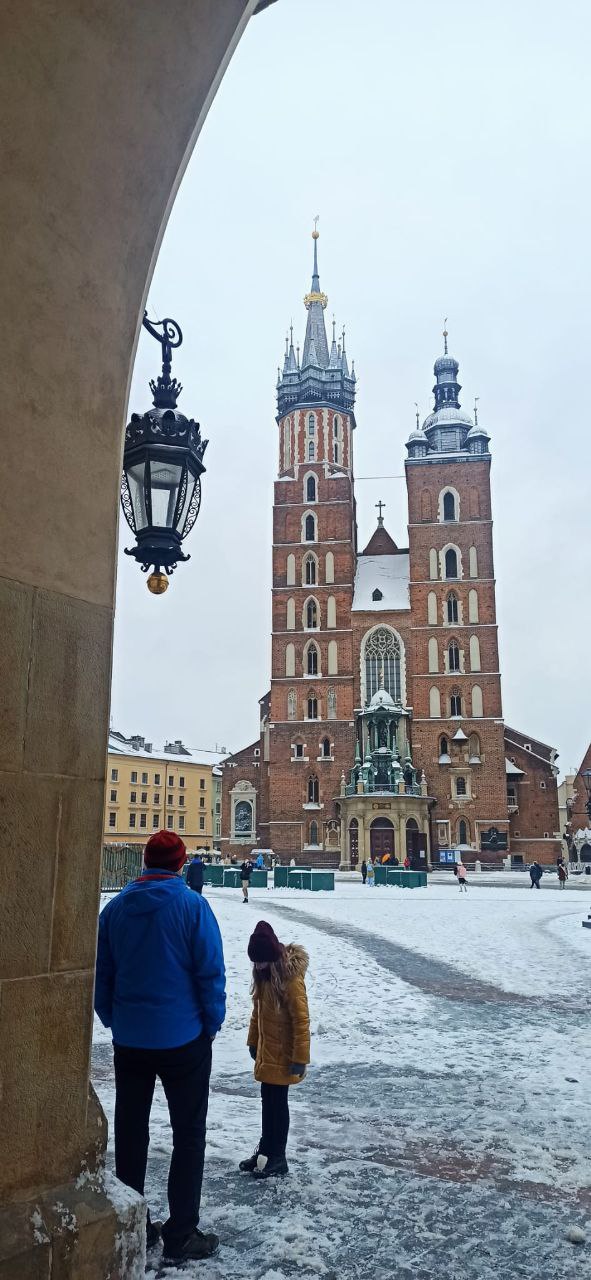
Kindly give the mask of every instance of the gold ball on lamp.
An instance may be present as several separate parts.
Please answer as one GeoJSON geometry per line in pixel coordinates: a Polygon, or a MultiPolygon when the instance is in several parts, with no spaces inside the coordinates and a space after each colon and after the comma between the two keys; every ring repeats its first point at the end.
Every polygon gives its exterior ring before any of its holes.
{"type": "Polygon", "coordinates": [[[161,595],[167,591],[169,584],[169,579],[163,572],[154,572],[147,578],[147,585],[150,592],[156,595],[161,595]]]}

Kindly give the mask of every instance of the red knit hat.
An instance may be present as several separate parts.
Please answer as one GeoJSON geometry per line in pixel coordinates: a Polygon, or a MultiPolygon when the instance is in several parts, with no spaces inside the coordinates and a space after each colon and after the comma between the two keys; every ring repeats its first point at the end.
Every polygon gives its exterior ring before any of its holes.
{"type": "Polygon", "coordinates": [[[283,954],[284,948],[277,937],[272,927],[266,921],[260,921],[257,925],[249,940],[248,947],[248,955],[253,963],[273,963],[279,960],[283,954]]]}
{"type": "Polygon", "coordinates": [[[182,868],[187,859],[186,847],[179,835],[172,831],[162,830],[151,836],[145,847],[144,854],[144,862],[146,867],[157,868],[175,873],[182,868]]]}

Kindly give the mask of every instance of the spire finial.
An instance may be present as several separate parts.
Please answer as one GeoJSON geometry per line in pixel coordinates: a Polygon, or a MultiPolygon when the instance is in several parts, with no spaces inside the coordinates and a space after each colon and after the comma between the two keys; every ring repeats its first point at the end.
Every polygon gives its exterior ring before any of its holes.
{"type": "Polygon", "coordinates": [[[291,320],[290,325],[290,345],[293,346],[293,323],[291,320]]]}
{"type": "Polygon", "coordinates": [[[478,425],[478,409],[477,407],[480,396],[476,396],[474,402],[474,417],[475,425],[478,425]]]}
{"type": "Polygon", "coordinates": [[[342,348],[343,354],[345,351],[345,325],[343,325],[342,334],[342,348]]]}
{"type": "Polygon", "coordinates": [[[333,315],[332,324],[332,330],[333,328],[332,339],[333,343],[335,343],[336,339],[336,320],[334,316],[333,315]]]}
{"type": "Polygon", "coordinates": [[[447,338],[448,340],[447,321],[447,316],[444,320],[444,328],[443,332],[444,342],[444,354],[447,355],[448,353],[448,345],[447,338]]]}
{"type": "Polygon", "coordinates": [[[418,402],[415,402],[416,410],[416,423],[417,431],[419,428],[419,417],[420,419],[418,402]]]}
{"type": "Polygon", "coordinates": [[[285,353],[287,357],[289,353],[289,336],[286,332],[285,345],[285,353]]]}
{"type": "Polygon", "coordinates": [[[385,505],[381,500],[375,505],[379,512],[378,517],[378,526],[383,527],[384,521],[382,514],[382,510],[385,509],[385,505]]]}
{"type": "Polygon", "coordinates": [[[312,233],[312,238],[316,241],[319,237],[319,233],[317,227],[319,219],[319,215],[316,215],[313,220],[314,222],[314,230],[312,233]]]}

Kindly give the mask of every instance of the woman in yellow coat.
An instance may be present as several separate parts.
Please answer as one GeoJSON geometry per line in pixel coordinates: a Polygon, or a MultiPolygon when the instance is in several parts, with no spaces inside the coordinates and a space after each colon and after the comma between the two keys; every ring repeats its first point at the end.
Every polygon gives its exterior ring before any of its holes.
{"type": "Polygon", "coordinates": [[[260,921],[249,939],[248,954],[253,964],[253,1008],[247,1041],[250,1053],[255,1062],[254,1076],[261,1084],[262,1122],[261,1139],[252,1157],[240,1163],[239,1170],[251,1172],[256,1179],[285,1175],[288,1171],[286,1148],[289,1129],[288,1088],[304,1079],[310,1059],[310,1027],[305,978],[309,960],[304,948],[296,944],[282,945],[268,922],[260,921]]]}

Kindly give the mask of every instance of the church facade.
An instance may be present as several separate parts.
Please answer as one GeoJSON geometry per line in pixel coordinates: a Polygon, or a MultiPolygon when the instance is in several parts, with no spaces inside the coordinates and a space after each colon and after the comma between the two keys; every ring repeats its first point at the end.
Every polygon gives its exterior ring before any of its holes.
{"type": "Polygon", "coordinates": [[[460,407],[459,364],[446,348],[435,362],[434,410],[407,440],[408,547],[399,548],[386,530],[380,504],[376,531],[363,551],[358,549],[353,465],[356,379],[341,338],[328,342],[314,231],[314,261],[303,353],[288,339],[277,386],[278,468],[273,507],[271,691],[260,703],[260,737],[223,764],[222,847],[241,856],[255,846],[273,849],[282,859],[347,866],[389,854],[420,867],[450,861],[458,848],[467,857],[494,864],[510,853],[522,860],[553,860],[560,848],[555,754],[548,748],[544,806],[527,805],[527,830],[521,831],[515,796],[540,780],[510,761],[503,718],[497,632],[488,432],[460,407]]]}

